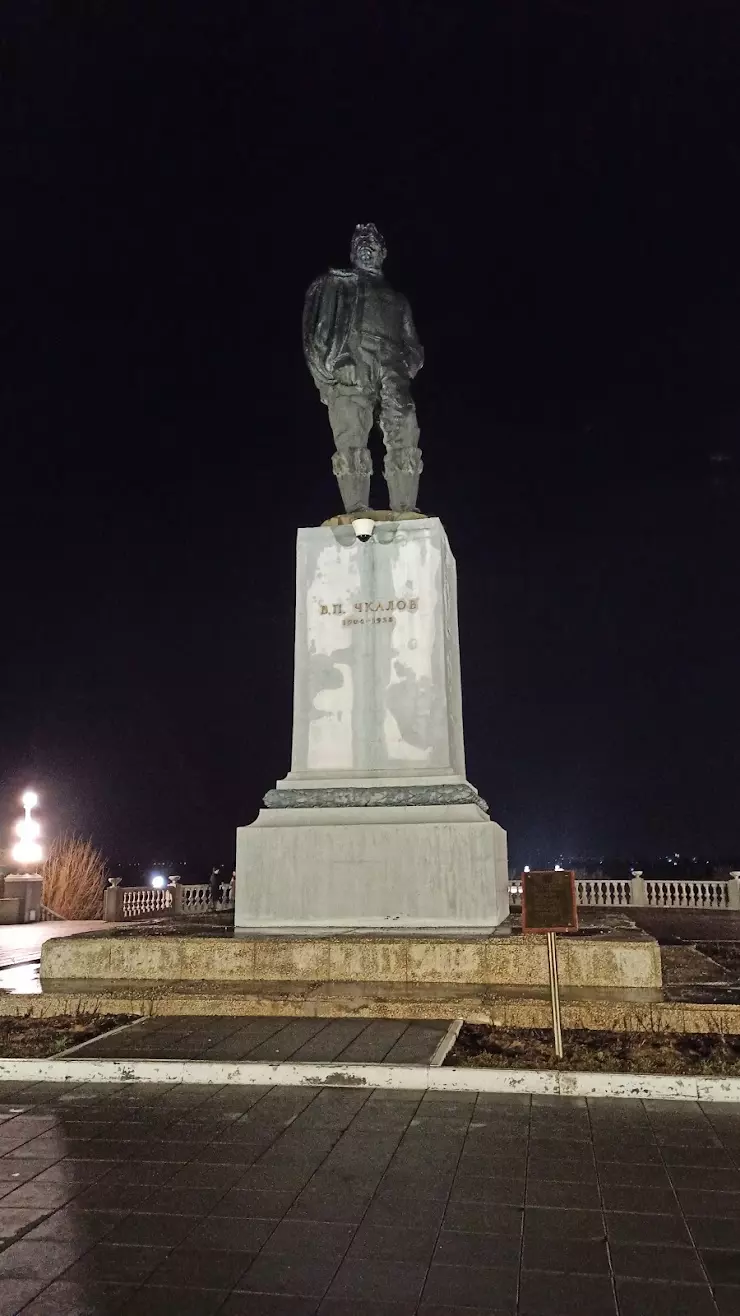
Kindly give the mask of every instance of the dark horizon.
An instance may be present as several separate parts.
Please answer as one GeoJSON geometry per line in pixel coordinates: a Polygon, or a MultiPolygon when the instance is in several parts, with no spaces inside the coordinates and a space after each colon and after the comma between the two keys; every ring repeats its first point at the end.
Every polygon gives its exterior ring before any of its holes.
{"type": "Polygon", "coordinates": [[[427,358],[415,387],[425,465],[419,505],[443,519],[457,561],[468,775],[507,832],[514,862],[549,853],[738,855],[740,396],[738,64],[740,17],[727,6],[606,6],[591,14],[567,3],[431,9],[419,25],[411,8],[365,3],[312,10],[286,0],[264,17],[235,5],[119,6],[100,15],[80,6],[63,21],[50,3],[10,3],[0,65],[9,199],[2,218],[8,291],[1,402],[5,440],[0,845],[5,846],[23,787],[38,788],[48,826],[90,833],[108,855],[178,853],[197,866],[232,855],[235,826],[249,822],[290,761],[295,530],[338,512],[328,424],[301,356],[300,319],[305,286],[327,266],[345,263],[353,224],[373,219],[387,237],[387,278],[409,296],[427,358]]]}

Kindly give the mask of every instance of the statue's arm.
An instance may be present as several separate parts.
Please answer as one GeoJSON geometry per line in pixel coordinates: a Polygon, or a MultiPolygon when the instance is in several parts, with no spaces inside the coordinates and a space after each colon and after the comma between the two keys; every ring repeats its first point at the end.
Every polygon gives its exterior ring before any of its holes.
{"type": "Polygon", "coordinates": [[[325,275],[315,280],[308,290],[305,299],[303,315],[303,345],[305,358],[315,382],[319,385],[333,382],[333,371],[331,367],[331,355],[334,344],[337,304],[337,291],[334,280],[325,275]]]}
{"type": "Polygon", "coordinates": [[[404,297],[404,314],[403,319],[404,351],[410,377],[414,377],[422,367],[424,362],[424,350],[420,342],[413,319],[409,302],[404,297]]]}

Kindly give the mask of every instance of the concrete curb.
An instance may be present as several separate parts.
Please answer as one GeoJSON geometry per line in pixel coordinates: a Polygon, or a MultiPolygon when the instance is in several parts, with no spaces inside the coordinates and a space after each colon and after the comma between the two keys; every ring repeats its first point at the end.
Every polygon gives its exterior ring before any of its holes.
{"type": "Polygon", "coordinates": [[[461,1091],[595,1097],[706,1101],[710,1102],[740,1102],[740,1078],[699,1078],[675,1076],[438,1067],[432,1065],[346,1064],[327,1062],[244,1062],[90,1059],[50,1059],[0,1059],[0,1080],[31,1084],[36,1081],[67,1083],[183,1083],[221,1086],[225,1085],[363,1087],[457,1092],[461,1091]]]}

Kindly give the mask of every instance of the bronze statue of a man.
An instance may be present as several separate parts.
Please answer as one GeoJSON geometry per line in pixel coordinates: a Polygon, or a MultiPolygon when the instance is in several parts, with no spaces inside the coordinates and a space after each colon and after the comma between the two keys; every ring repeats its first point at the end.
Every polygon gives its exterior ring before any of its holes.
{"type": "Polygon", "coordinates": [[[303,319],[303,344],[307,363],[327,410],[336,446],[332,464],[347,513],[368,509],[372,460],[367,445],[376,411],[386,448],[384,472],[392,511],[415,511],[422,461],[418,445],[419,429],[409,383],[422,367],[424,358],[407,299],[388,285],[381,269],[387,252],[382,237],[373,223],[356,226],[351,244],[351,269],[332,269],[313,283],[306,294],[303,319]]]}

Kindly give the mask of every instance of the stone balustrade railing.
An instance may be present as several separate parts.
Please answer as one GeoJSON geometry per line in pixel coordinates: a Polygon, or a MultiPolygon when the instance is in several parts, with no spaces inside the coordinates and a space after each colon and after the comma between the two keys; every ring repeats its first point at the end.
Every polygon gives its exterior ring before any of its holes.
{"type": "Polygon", "coordinates": [[[167,888],[159,889],[148,886],[122,888],[119,882],[114,881],[104,892],[104,920],[117,922],[166,914],[181,915],[194,915],[230,911],[234,905],[233,888],[229,882],[221,884],[215,906],[211,902],[211,892],[208,884],[195,884],[171,883],[167,888]]]}
{"type": "MultiPolygon", "coordinates": [[[[641,877],[628,880],[602,879],[577,879],[576,884],[577,904],[582,907],[620,908],[649,908],[729,910],[740,910],[740,882],[736,879],[662,879],[641,877]]],[[[520,878],[509,882],[510,907],[517,908],[522,905],[522,886],[520,878]]]]}

